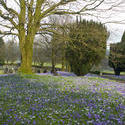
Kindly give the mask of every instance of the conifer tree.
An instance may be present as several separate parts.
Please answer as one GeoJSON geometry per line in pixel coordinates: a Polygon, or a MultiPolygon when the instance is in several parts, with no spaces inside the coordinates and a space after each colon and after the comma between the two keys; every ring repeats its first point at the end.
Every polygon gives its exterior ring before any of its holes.
{"type": "Polygon", "coordinates": [[[120,75],[120,72],[125,71],[125,32],[124,32],[120,43],[115,44],[111,44],[110,46],[110,50],[109,63],[110,67],[112,67],[114,69],[115,75],[120,75]]]}
{"type": "Polygon", "coordinates": [[[100,23],[99,23],[92,21],[88,21],[85,20],[78,22],[71,25],[69,31],[69,40],[67,43],[66,55],[66,59],[68,62],[71,68],[71,72],[72,71],[78,75],[84,75],[88,73],[93,66],[94,65],[96,65],[104,58],[106,49],[106,42],[108,35],[108,33],[105,27],[100,23]]]}

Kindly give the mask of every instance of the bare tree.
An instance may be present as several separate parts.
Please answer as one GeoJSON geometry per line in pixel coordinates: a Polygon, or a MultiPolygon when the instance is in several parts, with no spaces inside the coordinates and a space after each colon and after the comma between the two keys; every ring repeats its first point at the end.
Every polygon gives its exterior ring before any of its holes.
{"type": "Polygon", "coordinates": [[[5,61],[8,63],[13,63],[18,60],[20,59],[20,53],[18,44],[12,39],[13,40],[8,40],[5,44],[5,61]]]}
{"type": "Polygon", "coordinates": [[[88,13],[92,11],[92,12],[97,11],[97,10],[101,4],[105,3],[108,5],[108,9],[110,9],[117,3],[121,2],[121,0],[110,0],[112,1],[106,0],[57,0],[51,0],[53,1],[45,0],[0,0],[0,21],[1,19],[0,26],[5,29],[3,30],[5,31],[0,31],[2,35],[14,35],[18,37],[19,41],[21,55],[22,59],[21,66],[19,69],[20,72],[25,73],[31,73],[32,71],[32,62],[33,48],[33,44],[35,36],[35,35],[39,33],[43,33],[54,32],[51,27],[54,27],[50,24],[46,23],[47,17],[54,14],[64,15],[65,14],[90,14],[90,15],[94,13],[88,13]]]}
{"type": "Polygon", "coordinates": [[[45,36],[38,36],[35,40],[33,50],[33,61],[35,65],[36,62],[40,64],[41,66],[42,67],[45,62],[50,62],[51,60],[51,56],[50,43],[50,39],[49,41],[50,37],[47,35],[43,35],[45,36]]]}
{"type": "Polygon", "coordinates": [[[68,36],[66,35],[67,33],[67,28],[68,30],[67,25],[71,23],[72,23],[72,17],[68,15],[57,15],[55,16],[51,16],[49,17],[49,21],[54,27],[51,29],[54,31],[59,33],[56,33],[51,36],[51,58],[52,68],[52,72],[55,72],[55,66],[57,62],[62,63],[62,70],[64,70],[65,64],[65,49],[66,41],[68,36]]]}

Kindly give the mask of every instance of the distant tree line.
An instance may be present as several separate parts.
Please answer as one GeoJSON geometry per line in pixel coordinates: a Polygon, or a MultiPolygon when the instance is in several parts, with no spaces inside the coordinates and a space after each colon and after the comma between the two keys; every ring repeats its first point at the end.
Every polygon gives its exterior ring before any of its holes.
{"type": "Polygon", "coordinates": [[[20,56],[19,47],[17,43],[13,41],[15,40],[11,39],[13,40],[9,40],[5,42],[4,41],[1,37],[0,40],[0,62],[2,65],[6,63],[7,64],[13,64],[15,61],[20,60],[20,56]]]}

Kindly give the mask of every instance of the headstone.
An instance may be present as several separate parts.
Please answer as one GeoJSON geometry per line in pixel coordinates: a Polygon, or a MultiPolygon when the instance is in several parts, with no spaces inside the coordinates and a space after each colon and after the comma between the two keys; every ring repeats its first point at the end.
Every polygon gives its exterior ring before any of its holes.
{"type": "Polygon", "coordinates": [[[37,73],[40,73],[40,69],[39,70],[38,68],[37,73]]]}
{"type": "Polygon", "coordinates": [[[43,73],[47,73],[47,72],[46,68],[43,72],[43,73]]]}
{"type": "Polygon", "coordinates": [[[4,73],[7,74],[9,70],[7,67],[4,69],[4,73]]]}
{"type": "Polygon", "coordinates": [[[11,67],[9,70],[9,73],[13,73],[13,69],[11,67]]]}

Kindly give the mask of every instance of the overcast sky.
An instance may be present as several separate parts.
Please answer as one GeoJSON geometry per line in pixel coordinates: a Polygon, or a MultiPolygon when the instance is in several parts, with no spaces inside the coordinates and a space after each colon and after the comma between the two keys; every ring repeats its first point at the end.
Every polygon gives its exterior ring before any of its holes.
{"type": "Polygon", "coordinates": [[[110,36],[108,40],[108,43],[116,43],[121,41],[121,36],[122,38],[123,33],[125,30],[125,25],[121,24],[122,25],[118,24],[107,24],[107,26],[110,31],[110,36]]]}
{"type": "MultiPolygon", "coordinates": [[[[112,1],[117,4],[117,2],[122,2],[122,4],[117,7],[114,8],[113,11],[105,11],[103,12],[101,11],[96,14],[94,13],[96,12],[93,12],[95,15],[105,17],[103,18],[98,18],[90,16],[86,15],[88,16],[83,16],[83,18],[89,19],[93,19],[99,21],[103,22],[101,23],[109,22],[111,21],[112,22],[121,20],[125,20],[125,4],[125,0],[107,0],[105,1],[111,2],[112,1]]],[[[124,22],[124,24],[112,23],[106,23],[106,25],[108,29],[109,32],[110,30],[110,36],[108,40],[108,45],[109,43],[120,42],[122,35],[125,29],[125,21],[124,22]]],[[[12,9],[18,10],[17,6],[14,6],[13,0],[7,0],[9,5],[12,7],[14,8],[12,9]]],[[[99,6],[99,9],[108,9],[106,8],[110,5],[106,4],[101,4],[101,6],[99,6]]],[[[77,5],[76,8],[77,9],[80,5],[77,5]]],[[[84,4],[81,4],[81,8],[83,5],[84,4]]],[[[70,7],[73,9],[73,6],[70,7]]]]}

